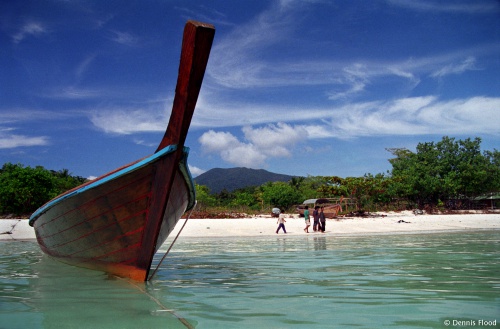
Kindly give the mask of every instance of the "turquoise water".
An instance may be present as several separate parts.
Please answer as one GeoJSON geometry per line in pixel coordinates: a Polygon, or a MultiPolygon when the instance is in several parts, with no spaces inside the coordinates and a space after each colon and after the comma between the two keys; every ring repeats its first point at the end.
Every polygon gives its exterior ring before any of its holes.
{"type": "Polygon", "coordinates": [[[104,273],[77,268],[59,263],[42,254],[35,242],[0,242],[0,328],[392,328],[406,328],[487,327],[483,321],[500,321],[500,231],[480,231],[472,233],[449,233],[443,234],[348,237],[321,236],[287,237],[283,235],[264,238],[180,238],[152,282],[139,284],[108,276],[104,273]]]}

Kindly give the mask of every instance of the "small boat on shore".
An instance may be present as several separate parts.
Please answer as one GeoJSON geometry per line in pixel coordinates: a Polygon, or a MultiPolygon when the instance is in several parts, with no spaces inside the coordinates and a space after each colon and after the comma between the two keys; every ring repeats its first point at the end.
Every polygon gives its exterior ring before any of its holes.
{"type": "Polygon", "coordinates": [[[165,134],[156,151],[153,155],[124,166],[62,194],[38,209],[31,217],[29,223],[34,227],[38,243],[45,253],[63,262],[74,265],[107,272],[114,275],[130,278],[137,281],[147,281],[154,255],[174,228],[181,216],[195,206],[195,190],[193,181],[187,165],[188,149],[184,145],[203,79],[215,31],[212,25],[188,20],[184,30],[178,78],[171,116],[165,134]]]}
{"type": "Polygon", "coordinates": [[[300,217],[304,216],[305,205],[309,207],[310,214],[312,217],[312,213],[315,207],[323,207],[324,214],[326,218],[336,218],[339,212],[343,211],[342,206],[343,202],[345,210],[347,210],[348,200],[343,197],[337,198],[328,198],[310,199],[306,200],[301,204],[296,206],[296,210],[300,217]]]}

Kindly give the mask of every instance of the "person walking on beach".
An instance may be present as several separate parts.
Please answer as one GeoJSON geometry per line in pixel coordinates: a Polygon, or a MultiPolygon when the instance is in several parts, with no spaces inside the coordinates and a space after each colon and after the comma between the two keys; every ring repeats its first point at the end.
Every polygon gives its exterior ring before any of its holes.
{"type": "Polygon", "coordinates": [[[306,227],[304,229],[305,232],[308,233],[309,233],[308,229],[310,226],[310,216],[308,207],[307,205],[305,206],[304,215],[306,227]]]}
{"type": "Polygon", "coordinates": [[[319,217],[319,210],[318,212],[319,206],[315,206],[313,213],[313,231],[315,232],[319,230],[320,230],[319,217]]]}
{"type": "Polygon", "coordinates": [[[323,207],[320,208],[319,217],[320,225],[319,225],[321,233],[325,233],[326,219],[324,214],[323,207]]]}
{"type": "Polygon", "coordinates": [[[285,227],[284,223],[286,222],[284,212],[281,212],[278,218],[278,220],[277,222],[279,225],[276,231],[276,233],[277,235],[279,231],[282,227],[284,233],[286,234],[287,233],[285,227]]]}

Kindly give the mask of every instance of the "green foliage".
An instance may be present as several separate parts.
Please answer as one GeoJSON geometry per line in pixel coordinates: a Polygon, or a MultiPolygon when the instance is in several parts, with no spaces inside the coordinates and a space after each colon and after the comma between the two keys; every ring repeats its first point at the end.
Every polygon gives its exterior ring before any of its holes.
{"type": "Polygon", "coordinates": [[[211,195],[207,186],[206,186],[195,184],[197,203],[197,208],[202,211],[203,211],[207,209],[207,207],[213,207],[217,206],[217,200],[215,196],[211,195]]]}
{"type": "Polygon", "coordinates": [[[436,143],[430,142],[417,144],[416,153],[403,149],[392,150],[396,158],[389,160],[393,167],[392,174],[394,185],[392,189],[394,194],[414,201],[420,206],[428,205],[435,206],[443,200],[454,198],[470,198],[488,192],[500,190],[499,178],[500,168],[498,161],[498,151],[480,153],[481,138],[454,141],[454,138],[444,137],[441,141],[436,143]]]}
{"type": "Polygon", "coordinates": [[[20,164],[5,163],[0,172],[0,214],[5,214],[26,215],[31,213],[48,201],[65,191],[79,185],[86,180],[81,177],[72,177],[67,170],[56,172],[47,170],[42,167],[38,166],[34,168],[24,166],[20,164]]]}
{"type": "MultiPolygon", "coordinates": [[[[288,182],[267,183],[257,187],[246,187],[229,192],[224,190],[217,194],[211,194],[207,186],[195,184],[199,210],[216,209],[223,209],[242,212],[266,212],[275,207],[285,210],[310,198],[333,198],[343,196],[359,210],[398,209],[417,206],[446,207],[446,201],[452,199],[469,199],[482,194],[500,191],[500,152],[496,150],[480,153],[481,138],[457,140],[444,136],[440,142],[418,143],[415,153],[403,148],[386,149],[395,156],[389,160],[392,166],[391,174],[367,174],[362,177],[315,176],[301,177],[294,177],[288,182]]],[[[32,168],[6,163],[0,171],[0,213],[28,214],[54,197],[84,182],[85,178],[72,176],[66,168],[60,171],[49,171],[41,167],[32,168]]]]}
{"type": "Polygon", "coordinates": [[[255,210],[258,208],[258,201],[255,195],[256,194],[251,191],[246,191],[245,189],[241,189],[234,192],[234,196],[229,205],[230,205],[231,208],[249,208],[255,210]]]}
{"type": "Polygon", "coordinates": [[[258,211],[261,207],[261,203],[259,198],[259,194],[256,187],[248,187],[229,192],[224,189],[219,194],[210,194],[208,187],[206,186],[195,184],[197,193],[198,209],[201,211],[213,210],[215,208],[228,208],[243,212],[251,210],[252,211],[258,211]]]}
{"type": "Polygon", "coordinates": [[[284,209],[310,198],[337,198],[343,196],[349,199],[349,204],[359,210],[398,210],[428,205],[441,208],[446,206],[445,201],[456,198],[471,198],[481,194],[500,190],[500,154],[497,150],[480,152],[480,138],[455,141],[453,138],[443,137],[442,141],[435,143],[419,143],[415,153],[403,148],[386,149],[396,157],[389,160],[393,167],[391,174],[367,174],[362,177],[315,176],[301,177],[294,177],[287,183],[267,183],[257,188],[241,189],[230,193],[224,190],[215,196],[218,205],[234,209],[246,208],[260,211],[274,206],[284,209]]]}
{"type": "Polygon", "coordinates": [[[487,160],[488,165],[487,166],[486,171],[489,178],[488,183],[489,181],[488,188],[491,191],[500,191],[500,152],[495,149],[492,151],[485,151],[484,156],[487,160]]]}
{"type": "Polygon", "coordinates": [[[293,184],[293,179],[290,183],[291,186],[300,193],[301,197],[301,202],[306,199],[313,198],[318,198],[323,197],[319,191],[319,189],[324,183],[324,179],[320,176],[309,176],[306,178],[302,178],[299,185],[293,184]]]}
{"type": "Polygon", "coordinates": [[[286,210],[295,204],[299,203],[303,201],[303,197],[297,189],[293,187],[289,184],[284,182],[276,182],[272,183],[267,183],[261,186],[262,194],[262,198],[265,203],[271,206],[286,210]]]}
{"type": "Polygon", "coordinates": [[[319,177],[321,184],[317,188],[318,193],[318,197],[324,198],[328,198],[340,196],[345,196],[350,194],[346,185],[345,184],[345,179],[337,176],[326,176],[324,177],[319,177]]]}
{"type": "Polygon", "coordinates": [[[481,194],[500,190],[500,154],[497,150],[480,152],[480,138],[455,141],[453,138],[443,137],[442,142],[419,143],[415,153],[403,148],[386,149],[396,157],[389,160],[393,167],[392,172],[388,174],[367,174],[362,177],[314,176],[302,177],[293,177],[288,183],[278,182],[265,184],[257,188],[240,189],[230,193],[224,190],[215,196],[218,206],[230,208],[262,210],[274,207],[285,209],[306,199],[317,198],[334,198],[344,196],[358,210],[397,210],[428,205],[441,208],[446,206],[445,201],[455,198],[471,198],[481,194]]]}
{"type": "Polygon", "coordinates": [[[17,215],[29,213],[33,211],[39,206],[51,198],[57,195],[57,190],[55,184],[55,178],[47,171],[40,167],[33,168],[27,167],[25,168],[19,164],[15,165],[7,162],[2,168],[0,175],[0,213],[13,213],[17,215]]]}
{"type": "Polygon", "coordinates": [[[59,171],[55,171],[51,170],[52,175],[56,178],[55,182],[58,193],[56,194],[60,194],[64,192],[82,184],[87,180],[85,178],[78,176],[72,176],[68,169],[63,169],[59,171]]]}

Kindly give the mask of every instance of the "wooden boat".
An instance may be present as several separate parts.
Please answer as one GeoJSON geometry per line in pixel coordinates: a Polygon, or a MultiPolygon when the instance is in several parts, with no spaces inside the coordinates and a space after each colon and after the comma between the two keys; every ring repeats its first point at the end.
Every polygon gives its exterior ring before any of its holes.
{"type": "Polygon", "coordinates": [[[316,206],[323,207],[323,211],[326,218],[336,218],[339,212],[343,211],[342,207],[342,203],[344,203],[347,209],[347,201],[343,196],[339,198],[331,198],[309,199],[304,201],[303,204],[296,206],[296,210],[299,215],[299,217],[303,217],[306,204],[309,208],[309,212],[311,217],[314,209],[316,206]]]}
{"type": "Polygon", "coordinates": [[[34,227],[38,243],[44,252],[60,261],[74,265],[102,271],[139,281],[147,281],[153,257],[156,252],[169,235],[184,212],[195,206],[195,189],[187,164],[188,151],[184,144],[203,79],[215,31],[212,25],[191,21],[187,21],[184,31],[178,79],[172,111],[166,132],[155,154],[115,170],[65,193],[50,201],[35,212],[30,219],[30,225],[34,227]]]}

